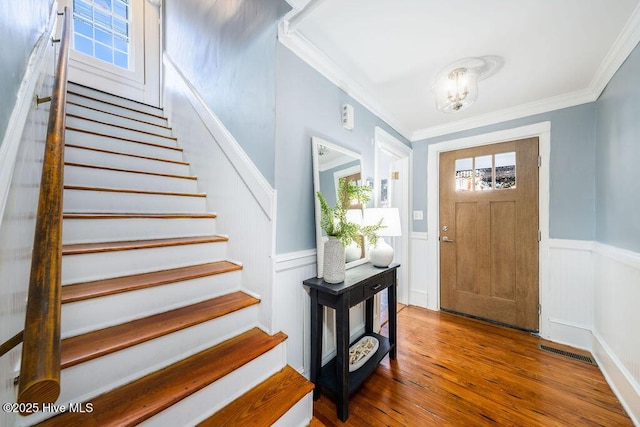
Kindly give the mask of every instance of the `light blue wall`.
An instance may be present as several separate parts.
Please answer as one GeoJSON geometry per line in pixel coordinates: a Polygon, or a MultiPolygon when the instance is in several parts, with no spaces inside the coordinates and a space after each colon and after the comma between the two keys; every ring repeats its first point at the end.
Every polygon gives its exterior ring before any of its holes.
{"type": "Polygon", "coordinates": [[[278,193],[278,211],[276,253],[284,253],[315,248],[314,201],[311,144],[311,137],[315,136],[362,154],[363,179],[372,178],[374,170],[374,132],[377,125],[405,143],[409,143],[380,119],[300,59],[284,46],[279,45],[277,51],[277,68],[275,182],[278,193]],[[350,132],[341,126],[341,106],[344,102],[354,106],[355,126],[350,132]]]}
{"type": "MultiPolygon", "coordinates": [[[[414,210],[423,209],[426,213],[427,203],[427,161],[428,145],[449,140],[477,135],[547,121],[551,122],[550,194],[550,237],[562,239],[591,240],[595,239],[595,223],[596,219],[595,200],[595,103],[582,105],[509,121],[493,125],[424,140],[413,143],[414,153],[414,210]]],[[[414,231],[427,232],[427,220],[413,222],[414,231]]]]}
{"type": "Polygon", "coordinates": [[[640,253],[640,64],[640,47],[636,45],[635,49],[613,77],[596,103],[596,239],[601,242],[640,253]]]}
{"type": "Polygon", "coordinates": [[[17,100],[16,96],[25,73],[28,60],[39,38],[46,28],[51,8],[52,0],[1,0],[0,5],[0,40],[2,44],[0,51],[0,144],[2,144],[10,117],[17,100]]]}
{"type": "Polygon", "coordinates": [[[197,90],[207,104],[230,131],[267,180],[273,185],[275,181],[274,164],[275,142],[275,105],[277,20],[290,8],[284,0],[207,1],[196,0],[165,0],[165,40],[166,52],[197,90]]]}

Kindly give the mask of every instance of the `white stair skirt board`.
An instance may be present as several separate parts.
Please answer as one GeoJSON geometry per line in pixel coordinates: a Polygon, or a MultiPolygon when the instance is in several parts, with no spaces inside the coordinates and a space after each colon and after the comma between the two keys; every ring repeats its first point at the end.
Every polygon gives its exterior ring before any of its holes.
{"type": "Polygon", "coordinates": [[[65,211],[78,213],[83,212],[144,213],[202,213],[206,211],[206,197],[158,194],[132,193],[86,190],[81,190],[65,188],[63,196],[65,211]]]}
{"type": "Polygon", "coordinates": [[[65,140],[66,144],[76,145],[84,147],[96,148],[109,151],[121,153],[182,162],[184,158],[182,151],[156,145],[139,143],[107,136],[88,133],[71,129],[66,129],[65,136],[65,140]]]}
{"type": "Polygon", "coordinates": [[[125,171],[96,168],[89,165],[84,165],[80,166],[68,164],[64,166],[64,181],[65,185],[96,187],[119,188],[123,188],[134,190],[187,193],[197,193],[197,181],[188,177],[164,176],[145,173],[136,173],[139,171],[125,171]]]}
{"type": "Polygon", "coordinates": [[[148,427],[183,426],[196,424],[221,409],[229,403],[283,368],[286,363],[285,344],[281,343],[273,349],[241,367],[205,388],[178,402],[151,418],[141,423],[140,426],[148,427]],[[208,415],[203,418],[203,414],[208,415]]]}
{"type": "Polygon", "coordinates": [[[133,118],[129,118],[129,115],[119,114],[118,115],[111,113],[98,110],[99,106],[91,107],[86,107],[68,102],[66,108],[66,113],[73,115],[83,117],[101,122],[107,123],[162,135],[171,136],[173,132],[166,126],[160,126],[133,118]]]}
{"type": "Polygon", "coordinates": [[[70,284],[161,270],[226,260],[226,242],[220,242],[181,245],[141,249],[123,250],[107,252],[101,252],[77,255],[64,255],[62,261],[62,285],[70,284]]]}
{"type": "Polygon", "coordinates": [[[241,270],[229,272],[146,288],[70,303],[62,304],[61,324],[63,329],[61,333],[62,338],[66,338],[133,320],[206,300],[240,290],[241,280],[241,270]]]}
{"type": "Polygon", "coordinates": [[[120,96],[113,95],[69,82],[67,89],[70,92],[91,97],[96,99],[115,104],[138,111],[158,116],[165,116],[162,109],[145,104],[119,97],[120,96]]]}
{"type": "Polygon", "coordinates": [[[301,399],[288,411],[274,423],[271,427],[307,426],[313,413],[313,391],[311,391],[301,399]]]}
{"type": "Polygon", "coordinates": [[[143,240],[212,235],[216,233],[216,218],[165,218],[159,217],[153,218],[145,217],[143,218],[116,218],[102,219],[68,218],[63,219],[63,244],[111,242],[131,240],[143,240]]]}
{"type": "Polygon", "coordinates": [[[72,93],[67,93],[67,102],[86,106],[92,108],[96,108],[102,111],[116,114],[163,126],[168,126],[168,122],[167,119],[161,116],[149,114],[147,113],[133,110],[114,104],[100,101],[90,98],[72,93]]]}
{"type": "Polygon", "coordinates": [[[102,123],[93,121],[86,119],[68,115],[66,118],[66,127],[74,128],[111,136],[129,139],[131,140],[151,143],[171,147],[176,147],[177,143],[175,139],[168,137],[159,136],[159,135],[102,123]]]}
{"type": "Polygon", "coordinates": [[[163,158],[159,159],[128,155],[125,153],[108,153],[91,149],[66,145],[65,150],[65,161],[73,163],[89,164],[93,165],[153,172],[178,175],[190,175],[189,164],[179,163],[172,161],[163,161],[170,159],[163,158]]]}
{"type": "MultiPolygon", "coordinates": [[[[62,370],[61,375],[61,392],[56,404],[63,405],[73,402],[89,401],[94,397],[156,371],[206,349],[246,331],[255,326],[259,309],[254,305],[227,315],[109,354],[62,370]]],[[[30,416],[28,422],[41,421],[30,416]]],[[[165,424],[165,426],[176,426],[188,424],[165,424]]],[[[262,371],[268,365],[262,365],[262,371]]],[[[37,412],[33,417],[42,414],[37,412]]],[[[223,388],[220,392],[225,393],[223,388]]]]}

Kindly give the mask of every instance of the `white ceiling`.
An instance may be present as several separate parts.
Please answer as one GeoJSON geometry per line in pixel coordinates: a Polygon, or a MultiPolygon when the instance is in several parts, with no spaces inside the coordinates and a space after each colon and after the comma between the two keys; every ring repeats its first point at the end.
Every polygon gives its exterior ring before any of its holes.
{"type": "Polygon", "coordinates": [[[409,139],[416,140],[592,101],[597,98],[612,75],[640,39],[640,0],[458,0],[454,2],[429,0],[288,0],[294,7],[280,27],[280,40],[305,60],[409,139]],[[504,65],[498,73],[479,82],[479,97],[475,104],[460,112],[447,114],[437,111],[431,87],[435,76],[443,67],[462,58],[495,55],[503,59],[504,65]]]}

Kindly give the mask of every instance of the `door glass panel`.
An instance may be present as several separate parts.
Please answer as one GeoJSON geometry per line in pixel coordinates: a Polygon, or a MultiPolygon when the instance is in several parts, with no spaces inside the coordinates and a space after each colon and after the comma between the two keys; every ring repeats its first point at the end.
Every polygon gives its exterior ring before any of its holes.
{"type": "Polygon", "coordinates": [[[493,177],[493,169],[492,167],[493,159],[491,155],[476,157],[475,160],[475,190],[481,191],[490,190],[492,189],[493,177]]]}
{"type": "Polygon", "coordinates": [[[73,0],[74,24],[74,50],[125,69],[130,69],[129,48],[130,40],[129,36],[130,14],[128,0],[73,0]]]}
{"type": "Polygon", "coordinates": [[[516,152],[508,152],[506,153],[500,153],[495,155],[496,183],[496,189],[512,189],[516,188],[516,152]]]}
{"type": "Polygon", "coordinates": [[[455,178],[456,191],[472,191],[473,175],[473,158],[465,158],[463,159],[455,159],[455,168],[456,180],[455,178]]]}

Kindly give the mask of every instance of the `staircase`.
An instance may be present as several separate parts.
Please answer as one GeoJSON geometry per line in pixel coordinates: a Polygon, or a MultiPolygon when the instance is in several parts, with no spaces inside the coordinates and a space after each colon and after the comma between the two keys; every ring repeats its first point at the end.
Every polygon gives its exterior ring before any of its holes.
{"type": "Polygon", "coordinates": [[[311,416],[313,385],[286,364],[285,334],[270,335],[259,328],[258,315],[259,296],[243,293],[242,265],[226,260],[227,237],[216,233],[216,214],[206,211],[205,194],[198,191],[198,185],[161,110],[86,87],[68,83],[64,183],[61,395],[55,405],[23,419],[25,425],[62,426],[124,426],[141,424],[163,426],[210,425],[305,425],[311,416]]]}

